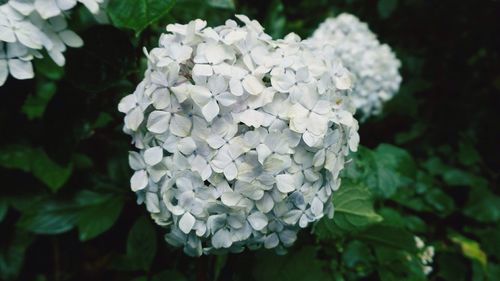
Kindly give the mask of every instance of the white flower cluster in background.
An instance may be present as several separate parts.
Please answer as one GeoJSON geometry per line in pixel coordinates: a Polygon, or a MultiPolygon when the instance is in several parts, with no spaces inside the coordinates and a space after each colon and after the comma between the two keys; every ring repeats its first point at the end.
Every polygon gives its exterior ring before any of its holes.
{"type": "Polygon", "coordinates": [[[18,79],[30,79],[34,77],[33,67],[31,62],[34,57],[41,58],[43,48],[54,62],[60,66],[65,65],[65,59],[63,54],[67,46],[72,47],[79,47],[83,45],[81,38],[75,33],[68,29],[67,23],[65,17],[65,12],[70,10],[79,2],[85,5],[91,12],[95,14],[99,12],[99,6],[104,0],[9,0],[0,6],[0,87],[4,84],[9,74],[18,79]]]}
{"type": "Polygon", "coordinates": [[[433,269],[431,265],[433,261],[435,250],[433,246],[426,246],[423,240],[419,237],[416,236],[414,237],[416,246],[418,250],[419,251],[418,256],[422,265],[422,271],[423,271],[425,275],[427,275],[431,273],[433,269]]]}
{"type": "Polygon", "coordinates": [[[156,223],[170,229],[165,239],[172,245],[182,247],[187,254],[194,256],[225,251],[238,252],[246,248],[274,248],[280,251],[294,243],[298,230],[328,214],[333,215],[331,195],[340,185],[339,173],[344,165],[349,150],[356,151],[359,140],[357,122],[353,117],[354,110],[347,95],[351,87],[350,76],[347,70],[332,57],[323,57],[311,52],[293,33],[282,40],[273,41],[259,23],[241,15],[236,17],[246,24],[240,27],[233,19],[216,28],[207,27],[204,20],[195,20],[186,25],[172,24],[167,26],[167,32],[160,37],[159,46],[147,53],[148,65],[144,79],[133,93],[123,98],[119,104],[119,111],[126,114],[124,132],[131,135],[138,152],[130,152],[129,161],[134,173],[131,179],[131,189],[137,193],[139,203],[144,203],[156,223]]]}
{"type": "Polygon", "coordinates": [[[307,40],[307,44],[314,49],[328,48],[333,47],[332,55],[341,59],[343,65],[353,74],[354,86],[352,96],[353,103],[361,119],[364,120],[371,116],[380,114],[384,103],[390,99],[397,93],[402,79],[399,73],[399,69],[401,64],[389,46],[385,44],[380,44],[375,34],[370,31],[366,23],[361,22],[357,17],[349,14],[342,14],[334,18],[330,18],[323,22],[315,32],[311,38],[307,40]]]}

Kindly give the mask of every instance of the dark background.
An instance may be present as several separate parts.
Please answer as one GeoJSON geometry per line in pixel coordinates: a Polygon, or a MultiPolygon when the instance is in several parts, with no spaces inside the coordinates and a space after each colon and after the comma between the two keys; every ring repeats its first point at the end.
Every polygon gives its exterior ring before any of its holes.
{"type": "MultiPolygon", "coordinates": [[[[356,0],[236,1],[234,9],[229,1],[179,1],[169,12],[137,34],[113,18],[109,25],[97,24],[83,7],[71,14],[70,24],[84,39],[85,47],[66,51],[66,66],[60,69],[47,59],[35,61],[36,80],[20,81],[10,78],[0,91],[0,279],[11,280],[318,280],[500,280],[500,197],[498,187],[500,164],[500,2],[488,0],[473,1],[389,0],[367,1],[356,0]],[[258,20],[275,39],[294,31],[306,39],[325,18],[348,11],[368,23],[381,42],[389,44],[402,62],[403,85],[397,96],[387,104],[382,115],[370,119],[360,126],[362,148],[344,176],[347,189],[351,185],[362,186],[373,195],[370,202],[384,219],[382,223],[362,229],[338,230],[329,219],[301,232],[296,244],[286,256],[279,257],[269,250],[194,259],[167,245],[163,238],[165,231],[151,222],[144,207],[135,204],[135,196],[129,189],[130,170],[127,161],[127,151],[131,149],[129,137],[121,132],[123,116],[116,109],[120,98],[133,91],[145,68],[142,47],[153,48],[166,23],[185,22],[198,17],[205,19],[213,26],[221,24],[235,13],[242,13],[258,20]],[[417,250],[408,242],[416,234],[436,249],[432,274],[425,276],[421,271],[417,250]]],[[[111,14],[119,13],[114,0],[110,5],[111,14]]]]}

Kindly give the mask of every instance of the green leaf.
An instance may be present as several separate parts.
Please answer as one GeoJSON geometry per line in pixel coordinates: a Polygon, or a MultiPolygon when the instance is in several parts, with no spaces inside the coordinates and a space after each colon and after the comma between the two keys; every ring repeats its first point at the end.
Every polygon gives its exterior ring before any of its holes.
{"type": "Polygon", "coordinates": [[[347,181],[344,181],[343,184],[339,190],[333,193],[333,202],[335,211],[333,220],[327,218],[323,219],[315,226],[314,230],[316,234],[320,239],[331,238],[343,232],[360,231],[368,226],[381,221],[382,217],[375,213],[373,207],[373,202],[371,194],[367,189],[360,186],[346,185],[347,181]]]}
{"type": "Polygon", "coordinates": [[[275,39],[282,38],[285,33],[286,18],[284,12],[284,6],[281,0],[273,0],[270,5],[269,12],[266,17],[264,23],[265,31],[275,39]]]}
{"type": "Polygon", "coordinates": [[[472,188],[470,196],[468,201],[464,209],[464,214],[469,217],[478,221],[483,222],[497,222],[500,218],[500,197],[491,192],[488,188],[482,187],[476,187],[472,188]]]}
{"type": "Polygon", "coordinates": [[[378,197],[388,198],[392,196],[397,192],[398,188],[406,186],[410,184],[416,173],[416,166],[410,154],[404,150],[395,146],[387,144],[381,144],[374,151],[364,147],[360,147],[358,152],[355,155],[354,164],[347,167],[345,174],[351,181],[363,183],[378,197]]]}
{"type": "Polygon", "coordinates": [[[0,148],[0,166],[4,168],[13,169],[19,169],[28,173],[31,169],[31,162],[33,150],[29,147],[20,145],[11,145],[4,147],[0,148]]]}
{"type": "Polygon", "coordinates": [[[22,108],[22,112],[31,120],[42,117],[49,102],[54,95],[57,89],[56,83],[47,81],[41,79],[37,81],[36,91],[34,95],[29,95],[24,103],[22,108]]]}
{"type": "Polygon", "coordinates": [[[48,186],[52,191],[56,191],[64,185],[64,184],[69,178],[72,172],[72,167],[71,165],[64,167],[51,160],[47,154],[41,148],[33,148],[26,146],[15,145],[11,146],[7,146],[0,149],[0,166],[12,169],[19,169],[25,172],[32,172],[34,176],[48,186]]]}
{"type": "Polygon", "coordinates": [[[382,19],[386,19],[390,17],[397,7],[398,3],[398,0],[379,0],[377,4],[377,8],[379,15],[382,19]]]}
{"type": "Polygon", "coordinates": [[[44,56],[43,58],[34,60],[35,69],[37,76],[40,75],[44,76],[52,80],[60,80],[64,74],[64,68],[60,66],[57,65],[50,57],[51,56],[44,56]]]}
{"type": "Polygon", "coordinates": [[[235,10],[235,5],[233,0],[207,0],[207,4],[212,7],[219,8],[235,10]]]}
{"type": "Polygon", "coordinates": [[[375,225],[356,235],[357,238],[368,243],[375,245],[380,245],[410,252],[411,253],[416,253],[417,249],[415,244],[414,235],[402,228],[388,225],[378,224],[380,225],[375,225]]]}
{"type": "Polygon", "coordinates": [[[79,237],[82,242],[93,238],[97,236],[111,228],[118,218],[123,207],[123,202],[122,198],[109,196],[104,202],[89,207],[82,210],[79,216],[79,219],[77,224],[79,232],[79,237]]]}
{"type": "Polygon", "coordinates": [[[149,218],[144,217],[140,217],[134,224],[132,228],[129,233],[127,240],[127,257],[132,261],[138,264],[139,267],[147,271],[150,267],[153,261],[156,254],[157,248],[157,239],[155,230],[152,225],[149,218]]]}
{"type": "Polygon", "coordinates": [[[82,240],[89,239],[108,229],[116,219],[122,206],[121,198],[113,194],[105,193],[99,193],[86,190],[82,190],[71,198],[57,198],[43,197],[31,201],[31,204],[21,204],[16,207],[23,213],[17,223],[20,228],[26,229],[39,234],[59,234],[71,230],[78,224],[80,231],[80,236],[82,240]]]}
{"type": "Polygon", "coordinates": [[[78,219],[78,212],[81,208],[73,202],[62,200],[47,200],[34,205],[29,209],[24,211],[17,223],[19,227],[26,229],[38,234],[57,234],[65,232],[73,228],[78,219]]]}
{"type": "Polygon", "coordinates": [[[32,164],[32,169],[33,175],[44,183],[54,192],[61,188],[66,182],[72,174],[72,166],[71,164],[65,167],[60,165],[49,158],[49,156],[41,149],[37,149],[33,155],[32,164]]]}
{"type": "Polygon", "coordinates": [[[331,275],[322,269],[326,266],[326,262],[317,258],[317,250],[311,246],[307,246],[294,253],[290,253],[284,256],[278,256],[274,253],[267,251],[262,251],[258,253],[255,261],[256,263],[253,268],[254,279],[261,281],[298,281],[321,280],[331,280],[331,275]]]}
{"type": "Polygon", "coordinates": [[[442,279],[448,281],[464,281],[469,279],[466,279],[467,273],[467,269],[468,267],[465,259],[458,255],[453,253],[449,253],[445,252],[437,256],[435,263],[438,270],[436,275],[442,279]]]}
{"type": "Polygon", "coordinates": [[[342,259],[346,266],[350,268],[355,269],[358,271],[365,271],[367,275],[367,273],[371,272],[373,268],[372,264],[374,260],[374,257],[369,246],[359,241],[355,240],[349,243],[344,249],[342,255],[342,259]]]}
{"type": "MultiPolygon", "coordinates": [[[[4,280],[8,280],[15,279],[18,275],[23,265],[25,257],[25,253],[27,249],[33,241],[33,235],[24,231],[16,228],[8,240],[4,238],[0,241],[1,244],[0,249],[0,279],[4,280]]],[[[5,230],[2,228],[2,237],[3,235],[5,230]]]]}
{"type": "Polygon", "coordinates": [[[175,3],[175,0],[113,0],[108,4],[107,11],[109,16],[115,26],[122,28],[126,28],[133,29],[138,34],[149,25],[168,13],[175,3]]]}
{"type": "Polygon", "coordinates": [[[450,233],[448,236],[453,242],[460,246],[463,255],[469,259],[477,261],[485,268],[487,267],[487,256],[481,248],[478,242],[461,235],[457,233],[450,233]]]}

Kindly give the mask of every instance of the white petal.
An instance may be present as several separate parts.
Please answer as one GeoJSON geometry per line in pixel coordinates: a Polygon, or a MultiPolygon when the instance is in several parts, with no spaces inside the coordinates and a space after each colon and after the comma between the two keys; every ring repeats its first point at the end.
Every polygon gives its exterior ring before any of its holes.
{"type": "Polygon", "coordinates": [[[196,144],[192,137],[188,137],[180,140],[177,145],[179,151],[184,154],[187,155],[191,155],[196,148],[196,144]]]}
{"type": "Polygon", "coordinates": [[[268,219],[267,216],[262,213],[258,212],[255,212],[248,216],[248,220],[250,224],[255,230],[259,231],[266,227],[268,223],[268,219]]]}
{"type": "Polygon", "coordinates": [[[59,15],[61,11],[57,5],[56,1],[54,0],[35,0],[34,4],[35,8],[42,18],[45,19],[59,15]]]}
{"type": "Polygon", "coordinates": [[[16,42],[16,37],[14,32],[10,27],[0,26],[0,41],[14,43],[12,42],[16,42]]]}
{"type": "Polygon", "coordinates": [[[128,158],[130,167],[134,170],[142,170],[146,168],[145,162],[144,161],[142,157],[139,153],[134,151],[130,151],[129,154],[128,158]]]}
{"type": "Polygon", "coordinates": [[[144,159],[145,163],[151,166],[158,164],[163,158],[163,148],[160,146],[155,146],[157,147],[152,147],[145,150],[144,155],[144,159]]]}
{"type": "Polygon", "coordinates": [[[232,77],[229,82],[229,87],[232,94],[236,96],[241,96],[243,93],[243,88],[240,79],[236,78],[237,77],[232,77]]]}
{"type": "Polygon", "coordinates": [[[242,85],[244,89],[248,92],[253,95],[257,95],[261,93],[264,89],[265,88],[262,81],[256,78],[255,76],[251,75],[247,75],[242,82],[242,85]]]}
{"type": "Polygon", "coordinates": [[[136,97],[133,93],[122,98],[118,105],[118,110],[123,113],[126,113],[135,107],[137,103],[136,97]]]}
{"type": "Polygon", "coordinates": [[[171,113],[163,111],[154,111],[152,112],[151,112],[148,118],[147,124],[147,128],[150,132],[154,133],[159,134],[163,133],[167,131],[169,127],[169,122],[171,118],[171,113]]]}
{"type": "Polygon", "coordinates": [[[19,59],[11,59],[9,60],[8,61],[8,65],[10,70],[10,74],[17,79],[23,80],[26,79],[30,79],[34,77],[33,67],[32,66],[31,61],[26,61],[19,59]]]}
{"type": "Polygon", "coordinates": [[[217,249],[220,248],[228,248],[230,247],[232,243],[231,239],[231,235],[229,231],[224,228],[219,230],[212,236],[211,243],[212,241],[212,246],[217,249]]]}
{"type": "Polygon", "coordinates": [[[318,217],[323,215],[323,203],[316,197],[315,196],[311,203],[311,211],[315,216],[319,216],[318,217]]]}
{"type": "Polygon", "coordinates": [[[259,210],[264,213],[269,213],[267,212],[271,211],[274,206],[274,202],[269,194],[265,193],[263,197],[259,200],[256,203],[256,205],[259,210]]]}
{"type": "Polygon", "coordinates": [[[148,182],[148,178],[147,174],[145,170],[138,170],[140,171],[136,171],[131,178],[130,182],[132,191],[136,192],[136,191],[144,189],[147,186],[148,182]]]}
{"type": "Polygon", "coordinates": [[[160,204],[158,195],[156,193],[150,192],[146,192],[145,198],[145,202],[147,210],[151,213],[160,213],[160,211],[159,204],[160,204]]]}
{"type": "Polygon", "coordinates": [[[152,93],[152,100],[153,106],[157,109],[163,109],[167,107],[171,104],[171,99],[169,90],[166,88],[162,87],[157,89],[152,93]]]}
{"type": "Polygon", "coordinates": [[[275,248],[279,243],[279,239],[277,234],[276,233],[272,233],[272,234],[267,236],[264,242],[264,247],[267,249],[275,248]]]}
{"type": "Polygon", "coordinates": [[[140,107],[135,107],[135,108],[128,112],[124,119],[126,127],[132,130],[132,131],[136,131],[144,119],[144,116],[142,111],[140,107]]]}
{"type": "Polygon", "coordinates": [[[175,135],[181,137],[185,137],[189,135],[191,128],[192,124],[191,120],[187,117],[181,115],[175,114],[173,115],[170,125],[170,131],[175,135]]]}
{"type": "Polygon", "coordinates": [[[259,128],[263,123],[265,118],[265,114],[259,111],[253,109],[249,109],[239,114],[237,114],[238,119],[246,125],[250,127],[252,127],[259,128]]]}
{"type": "Polygon", "coordinates": [[[209,102],[212,97],[212,93],[205,87],[194,85],[190,85],[189,87],[189,91],[190,95],[194,102],[201,106],[205,105],[209,102]]]}
{"type": "Polygon", "coordinates": [[[230,191],[232,192],[226,192],[222,194],[221,199],[222,203],[225,205],[230,207],[237,206],[239,202],[243,199],[242,195],[236,192],[230,191]]]}
{"type": "Polygon", "coordinates": [[[9,73],[8,70],[7,61],[2,59],[0,59],[0,86],[2,86],[5,82],[7,78],[9,73]]]}
{"type": "Polygon", "coordinates": [[[286,174],[281,174],[276,176],[276,184],[279,191],[283,193],[286,193],[294,191],[296,188],[295,183],[296,183],[294,178],[292,175],[286,174]]]}
{"type": "Polygon", "coordinates": [[[202,111],[203,115],[208,122],[211,122],[219,113],[219,106],[215,100],[213,99],[206,104],[206,105],[202,107],[202,111]]]}
{"type": "Polygon", "coordinates": [[[236,166],[234,163],[231,163],[225,167],[223,172],[227,180],[232,180],[236,178],[238,173],[236,166]]]}
{"type": "Polygon", "coordinates": [[[61,32],[60,31],[59,35],[62,41],[67,45],[71,47],[75,47],[75,48],[83,46],[83,41],[77,34],[70,30],[65,30],[61,32]]]}
{"type": "Polygon", "coordinates": [[[186,212],[181,218],[179,221],[179,226],[180,230],[187,234],[192,230],[196,220],[189,212],[186,212]]]}
{"type": "Polygon", "coordinates": [[[192,70],[193,75],[198,76],[210,76],[213,74],[213,70],[211,66],[207,64],[195,64],[195,65],[192,70]]]}

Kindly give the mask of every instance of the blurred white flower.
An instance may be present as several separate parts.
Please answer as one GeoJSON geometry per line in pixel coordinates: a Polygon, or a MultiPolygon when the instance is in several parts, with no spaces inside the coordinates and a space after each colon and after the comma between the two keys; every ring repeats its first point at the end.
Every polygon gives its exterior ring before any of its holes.
{"type": "Polygon", "coordinates": [[[385,44],[380,44],[375,34],[370,31],[367,25],[354,16],[349,14],[342,14],[334,18],[330,18],[324,21],[314,33],[312,37],[306,40],[306,44],[318,52],[323,52],[325,56],[329,56],[340,58],[341,62],[353,75],[354,85],[352,93],[352,101],[361,119],[364,120],[371,116],[380,114],[384,103],[391,99],[398,91],[402,79],[399,73],[399,69],[401,64],[389,46],[385,44]]]}
{"type": "Polygon", "coordinates": [[[423,271],[425,275],[427,275],[431,273],[433,269],[431,265],[433,262],[435,251],[433,246],[426,246],[424,242],[420,237],[416,236],[414,237],[416,246],[418,250],[418,256],[420,260],[422,271],[423,271]]]}
{"type": "Polygon", "coordinates": [[[234,20],[228,20],[225,25],[211,28],[203,20],[195,20],[185,25],[175,24],[167,26],[168,33],[161,35],[159,47],[147,52],[148,64],[144,79],[132,94],[124,97],[118,106],[119,111],[125,114],[124,132],[132,136],[132,140],[139,152],[130,152],[130,166],[135,172],[131,179],[131,187],[138,195],[138,203],[145,203],[155,222],[170,229],[165,239],[172,245],[182,247],[187,254],[195,256],[224,251],[237,252],[262,246],[282,251],[296,240],[298,230],[332,212],[331,194],[340,184],[339,173],[350,150],[356,150],[358,139],[357,131],[358,127],[348,95],[351,85],[348,71],[336,62],[336,58],[317,55],[304,45],[296,35],[292,34],[281,40],[274,41],[265,33],[259,23],[241,15],[236,17],[246,24],[240,28],[234,20]]]}
{"type": "Polygon", "coordinates": [[[34,77],[33,67],[31,62],[34,57],[42,58],[41,50],[45,49],[53,61],[60,66],[65,65],[65,59],[63,54],[67,46],[72,47],[80,47],[84,44],[79,36],[68,28],[65,18],[65,13],[75,6],[79,2],[85,5],[91,12],[95,14],[99,12],[99,5],[103,4],[104,0],[9,0],[0,5],[0,87],[4,84],[9,74],[18,79],[30,79],[34,77]]]}

